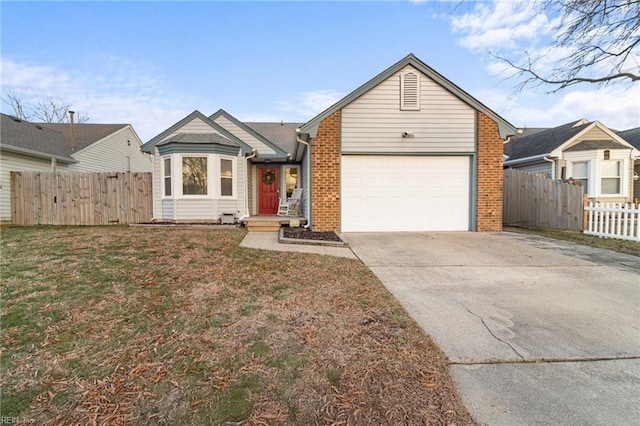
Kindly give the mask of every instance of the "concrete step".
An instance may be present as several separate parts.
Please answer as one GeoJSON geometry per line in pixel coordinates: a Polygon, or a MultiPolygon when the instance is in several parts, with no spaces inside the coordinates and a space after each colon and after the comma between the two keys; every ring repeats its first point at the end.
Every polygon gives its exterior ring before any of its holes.
{"type": "Polygon", "coordinates": [[[250,232],[276,232],[280,230],[280,224],[277,222],[270,221],[261,222],[257,221],[254,221],[247,223],[247,230],[250,232]]]}

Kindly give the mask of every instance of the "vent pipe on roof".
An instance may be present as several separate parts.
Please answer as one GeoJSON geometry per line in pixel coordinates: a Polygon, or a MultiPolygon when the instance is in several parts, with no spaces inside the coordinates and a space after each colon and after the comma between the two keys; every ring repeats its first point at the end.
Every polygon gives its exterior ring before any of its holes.
{"type": "Polygon", "coordinates": [[[76,145],[74,127],[74,116],[75,112],[70,110],[69,112],[70,124],[70,142],[69,147],[71,152],[74,152],[76,149],[76,145]]]}

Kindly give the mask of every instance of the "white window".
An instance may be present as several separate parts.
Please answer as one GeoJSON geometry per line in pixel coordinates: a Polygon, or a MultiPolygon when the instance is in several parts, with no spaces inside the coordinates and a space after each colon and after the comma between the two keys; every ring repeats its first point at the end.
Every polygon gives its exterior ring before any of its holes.
{"type": "Polygon", "coordinates": [[[234,181],[233,164],[233,160],[221,158],[220,161],[220,195],[224,197],[232,197],[234,194],[234,181]]]}
{"type": "Polygon", "coordinates": [[[182,159],[182,195],[207,195],[207,179],[208,175],[207,170],[207,157],[198,157],[184,156],[182,159]]]}
{"type": "Polygon", "coordinates": [[[621,161],[611,160],[601,162],[601,194],[606,195],[616,195],[621,193],[621,161]]]}
{"type": "Polygon", "coordinates": [[[163,170],[164,192],[164,196],[172,196],[172,183],[171,162],[171,158],[165,158],[163,161],[163,170]]]}
{"type": "Polygon", "coordinates": [[[401,76],[401,97],[400,110],[420,110],[420,82],[419,75],[414,72],[407,72],[401,76]]]}
{"type": "Polygon", "coordinates": [[[572,176],[574,180],[581,180],[584,193],[588,193],[589,187],[589,178],[588,180],[589,173],[589,169],[587,160],[582,162],[574,162],[572,165],[572,176]]]}
{"type": "Polygon", "coordinates": [[[292,166],[294,167],[285,167],[285,181],[286,191],[287,197],[291,197],[293,190],[297,188],[298,184],[299,171],[298,167],[292,166]]]}

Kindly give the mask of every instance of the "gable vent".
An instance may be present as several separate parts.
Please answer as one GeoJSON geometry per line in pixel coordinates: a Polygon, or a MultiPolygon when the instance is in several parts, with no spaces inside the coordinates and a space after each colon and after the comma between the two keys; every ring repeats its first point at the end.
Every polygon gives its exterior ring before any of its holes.
{"type": "Polygon", "coordinates": [[[401,75],[401,99],[400,110],[420,110],[420,100],[419,96],[420,92],[419,83],[419,78],[418,74],[411,72],[401,75]]]}

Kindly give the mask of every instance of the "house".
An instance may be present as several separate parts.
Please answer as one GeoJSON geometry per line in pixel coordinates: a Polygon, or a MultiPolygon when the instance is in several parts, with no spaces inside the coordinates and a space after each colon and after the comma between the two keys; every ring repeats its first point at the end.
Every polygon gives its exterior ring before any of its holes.
{"type": "Polygon", "coordinates": [[[107,172],[151,172],[151,157],[140,151],[141,141],[130,124],[72,124],[33,123],[0,113],[0,221],[11,221],[10,188],[10,171],[107,172]]]}
{"type": "MultiPolygon", "coordinates": [[[[635,148],[640,153],[640,127],[635,128],[617,132],[617,135],[621,137],[635,148]]],[[[633,165],[634,168],[633,173],[633,200],[636,204],[640,204],[640,156],[636,156],[633,165]]]]}
{"type": "Polygon", "coordinates": [[[580,181],[590,200],[601,202],[630,202],[633,197],[633,174],[634,160],[639,153],[630,143],[600,122],[583,119],[552,128],[526,130],[520,135],[513,136],[504,146],[504,152],[507,157],[504,163],[505,168],[514,168],[533,173],[545,175],[552,179],[571,179],[580,181]]]}
{"type": "Polygon", "coordinates": [[[165,221],[219,220],[223,214],[232,214],[239,220],[262,215],[275,215],[279,199],[297,187],[303,190],[301,213],[312,230],[346,232],[459,230],[500,231],[502,224],[502,149],[504,140],[516,131],[512,125],[411,54],[382,72],[306,123],[242,123],[222,109],[209,117],[195,111],[143,145],[143,151],[153,154],[154,192],[154,219],[165,221]]]}

